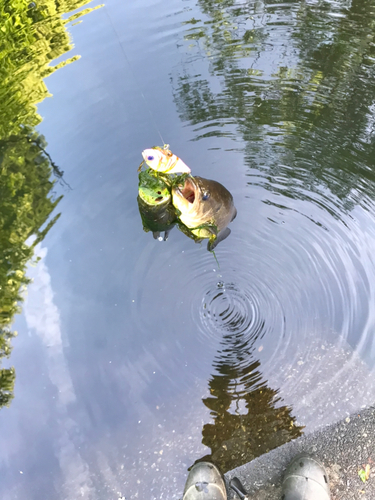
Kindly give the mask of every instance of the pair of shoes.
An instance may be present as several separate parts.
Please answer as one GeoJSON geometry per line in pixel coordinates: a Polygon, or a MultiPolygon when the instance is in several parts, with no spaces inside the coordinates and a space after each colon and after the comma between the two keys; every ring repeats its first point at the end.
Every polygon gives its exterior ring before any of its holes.
{"type": "MultiPolygon", "coordinates": [[[[325,469],[317,460],[306,454],[300,454],[293,459],[286,471],[282,487],[282,495],[281,500],[330,500],[330,495],[328,479],[325,469]]],[[[183,500],[227,500],[227,493],[224,480],[220,472],[214,464],[207,462],[199,462],[193,466],[189,473],[185,487],[183,496],[183,500]]],[[[238,478],[234,477],[230,482],[230,486],[241,500],[246,500],[248,496],[246,491],[238,478]]]]}

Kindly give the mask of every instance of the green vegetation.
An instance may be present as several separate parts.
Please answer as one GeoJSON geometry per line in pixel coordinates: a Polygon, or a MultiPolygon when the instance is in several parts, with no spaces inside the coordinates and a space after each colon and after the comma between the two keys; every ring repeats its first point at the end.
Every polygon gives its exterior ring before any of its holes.
{"type": "Polygon", "coordinates": [[[80,56],[75,56],[55,66],[49,66],[52,61],[72,49],[69,35],[66,29],[66,24],[92,10],[88,9],[75,14],[71,18],[63,19],[62,14],[76,9],[86,4],[89,0],[62,1],[48,0],[43,0],[37,4],[26,0],[12,0],[12,2],[0,0],[0,100],[2,104],[0,110],[0,138],[5,138],[12,134],[18,134],[22,125],[35,126],[42,120],[36,109],[36,104],[50,95],[44,82],[44,78],[63,66],[78,59],[80,56]]]}
{"type": "MultiPolygon", "coordinates": [[[[27,263],[33,259],[35,245],[42,240],[61,214],[50,217],[60,199],[53,196],[52,189],[56,181],[51,179],[51,174],[62,175],[45,150],[46,144],[44,138],[33,129],[41,120],[35,105],[49,95],[44,79],[59,68],[80,58],[76,55],[54,66],[49,63],[72,49],[70,37],[66,29],[66,24],[93,10],[86,9],[74,14],[69,19],[63,19],[62,15],[83,6],[92,0],[42,0],[36,3],[24,0],[0,0],[0,209],[0,360],[10,355],[12,339],[16,334],[11,327],[15,314],[19,312],[19,305],[22,300],[22,292],[29,282],[26,273],[27,263]]],[[[0,368],[0,407],[9,405],[12,399],[15,379],[15,368],[0,368]]]]}
{"type": "Polygon", "coordinates": [[[369,479],[370,473],[370,466],[368,463],[365,468],[358,471],[358,474],[360,478],[364,483],[369,479]]]}
{"type": "MultiPolygon", "coordinates": [[[[58,218],[60,214],[48,219],[61,198],[54,200],[51,192],[55,181],[51,180],[52,167],[48,157],[43,153],[43,137],[25,129],[23,133],[0,141],[0,357],[9,356],[11,349],[11,340],[15,333],[10,329],[15,314],[20,310],[18,304],[22,301],[21,293],[29,282],[26,273],[26,265],[33,257],[35,245],[41,241],[58,218]]],[[[14,368],[0,370],[0,406],[10,402],[15,376],[14,368]]]]}

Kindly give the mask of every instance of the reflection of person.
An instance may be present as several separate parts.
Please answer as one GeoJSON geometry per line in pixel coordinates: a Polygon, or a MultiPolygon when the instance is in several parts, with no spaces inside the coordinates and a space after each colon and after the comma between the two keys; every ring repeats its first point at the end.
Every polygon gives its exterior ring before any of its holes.
{"type": "Polygon", "coordinates": [[[221,347],[214,359],[213,365],[214,371],[208,383],[209,387],[209,395],[203,399],[203,403],[210,411],[212,421],[204,425],[202,431],[202,443],[211,449],[211,453],[201,458],[200,461],[214,462],[224,473],[252,460],[257,457],[298,437],[302,434],[303,427],[298,425],[290,407],[283,405],[277,391],[267,386],[267,382],[262,380],[261,366],[259,361],[253,358],[253,343],[256,337],[247,337],[242,333],[234,333],[236,325],[230,324],[232,332],[224,335],[221,341],[221,347]]]}
{"type": "Polygon", "coordinates": [[[277,395],[277,391],[268,387],[265,382],[261,383],[260,363],[251,359],[241,367],[236,367],[235,360],[222,357],[215,365],[217,373],[212,376],[209,382],[210,395],[203,399],[203,403],[210,411],[213,421],[204,425],[202,432],[202,443],[211,449],[211,453],[200,459],[214,462],[225,472],[250,461],[259,456],[301,435],[303,427],[297,425],[289,407],[281,404],[281,400],[277,395]],[[242,382],[241,390],[235,387],[237,380],[242,382]]]}
{"type": "MultiPolygon", "coordinates": [[[[331,499],[327,474],[323,466],[313,457],[306,454],[300,454],[295,457],[289,465],[286,471],[282,486],[282,500],[329,500],[331,499]]],[[[190,471],[187,479],[184,491],[183,500],[227,500],[227,492],[224,480],[218,469],[214,464],[207,462],[199,462],[194,465],[190,471]]],[[[234,491],[241,500],[246,500],[248,496],[246,491],[237,477],[233,477],[229,484],[230,488],[234,491]]]]}

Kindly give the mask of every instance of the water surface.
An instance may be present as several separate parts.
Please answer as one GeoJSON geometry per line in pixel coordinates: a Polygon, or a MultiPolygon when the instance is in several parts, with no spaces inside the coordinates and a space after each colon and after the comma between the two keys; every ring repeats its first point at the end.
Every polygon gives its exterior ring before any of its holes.
{"type": "Polygon", "coordinates": [[[7,39],[7,60],[20,65],[13,80],[3,79],[2,95],[10,97],[1,119],[0,180],[12,196],[11,178],[22,201],[0,205],[3,240],[0,278],[6,285],[10,271],[20,281],[0,297],[1,331],[18,331],[9,360],[3,357],[2,368],[15,367],[7,373],[6,407],[1,409],[1,498],[12,500],[21,497],[58,499],[181,498],[188,467],[205,456],[226,471],[292,439],[374,402],[373,370],[375,357],[374,330],[374,216],[375,6],[373,1],[302,2],[172,1],[143,0],[133,4],[112,0],[107,5],[70,3],[30,6],[29,36],[37,37],[26,51],[17,26],[7,39]],[[137,204],[137,172],[142,150],[165,141],[197,175],[221,182],[233,194],[238,214],[231,226],[232,234],[216,248],[216,257],[174,229],[167,242],[156,241],[143,230],[137,204]],[[5,232],[19,206],[32,207],[26,214],[37,214],[18,239],[5,232]],[[30,278],[20,315],[9,306],[25,277],[15,273],[26,266],[30,278]],[[37,235],[35,256],[23,246],[29,235],[37,235]],[[80,9],[99,7],[66,23],[62,22],[80,9]],[[75,47],[69,49],[68,32],[75,47]],[[58,66],[52,73],[47,63],[58,66]],[[15,254],[22,247],[22,260],[15,254]]]}

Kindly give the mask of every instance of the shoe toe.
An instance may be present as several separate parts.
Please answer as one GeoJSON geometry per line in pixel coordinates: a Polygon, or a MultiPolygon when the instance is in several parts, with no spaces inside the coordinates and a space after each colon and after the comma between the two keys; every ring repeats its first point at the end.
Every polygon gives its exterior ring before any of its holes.
{"type": "Polygon", "coordinates": [[[199,462],[193,466],[189,473],[184,491],[183,500],[227,500],[226,490],[224,481],[218,469],[213,464],[206,462],[199,462]]]}
{"type": "Polygon", "coordinates": [[[283,493],[282,500],[331,500],[327,473],[322,465],[313,457],[305,454],[301,454],[294,458],[288,467],[286,471],[283,483],[283,493]]]}

